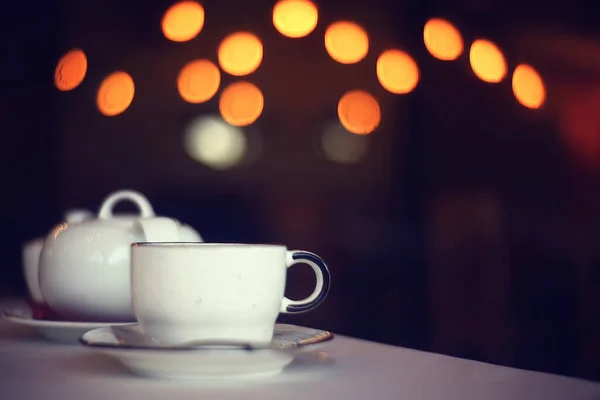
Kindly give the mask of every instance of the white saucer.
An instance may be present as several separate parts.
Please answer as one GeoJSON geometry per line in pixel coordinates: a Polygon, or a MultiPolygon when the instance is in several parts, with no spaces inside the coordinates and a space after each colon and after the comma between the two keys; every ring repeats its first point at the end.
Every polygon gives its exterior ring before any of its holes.
{"type": "Polygon", "coordinates": [[[320,344],[333,339],[334,335],[330,332],[284,324],[276,324],[273,340],[270,345],[262,347],[254,347],[242,344],[208,343],[190,343],[183,346],[171,347],[163,346],[155,339],[144,335],[138,324],[134,325],[103,327],[85,333],[81,338],[81,342],[86,346],[96,351],[115,358],[131,371],[141,376],[170,379],[221,379],[262,377],[278,374],[298,355],[308,349],[313,349],[320,344]]]}
{"type": "Polygon", "coordinates": [[[31,309],[25,305],[21,307],[14,307],[4,310],[3,318],[17,325],[28,326],[36,329],[46,338],[51,341],[60,343],[77,344],[81,336],[88,331],[97,328],[114,325],[127,325],[132,323],[88,322],[81,322],[59,321],[39,319],[33,318],[31,309]]]}

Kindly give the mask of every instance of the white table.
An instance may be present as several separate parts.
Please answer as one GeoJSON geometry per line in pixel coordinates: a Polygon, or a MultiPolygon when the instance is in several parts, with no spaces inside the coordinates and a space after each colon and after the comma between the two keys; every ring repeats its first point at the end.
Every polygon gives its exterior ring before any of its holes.
{"type": "Polygon", "coordinates": [[[91,352],[82,346],[60,345],[47,342],[37,336],[36,332],[11,326],[4,320],[0,324],[0,400],[45,400],[96,399],[100,400],[139,399],[149,400],[224,399],[257,400],[267,399],[362,400],[392,399],[397,400],[441,399],[446,400],[498,399],[505,400],[600,399],[600,384],[547,374],[519,370],[385,345],[339,336],[317,353],[295,361],[281,375],[268,379],[213,383],[151,380],[132,375],[114,360],[91,352]]]}

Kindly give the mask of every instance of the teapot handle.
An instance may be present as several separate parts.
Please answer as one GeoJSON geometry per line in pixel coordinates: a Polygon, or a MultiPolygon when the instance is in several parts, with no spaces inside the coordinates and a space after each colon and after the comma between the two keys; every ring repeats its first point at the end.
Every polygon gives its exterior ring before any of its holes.
{"type": "Polygon", "coordinates": [[[113,209],[116,204],[124,200],[128,200],[136,204],[136,205],[140,211],[140,216],[144,218],[151,217],[155,215],[152,207],[147,198],[139,192],[128,190],[122,190],[124,191],[119,191],[112,194],[105,199],[99,211],[98,216],[99,219],[109,219],[113,217],[113,209]]]}

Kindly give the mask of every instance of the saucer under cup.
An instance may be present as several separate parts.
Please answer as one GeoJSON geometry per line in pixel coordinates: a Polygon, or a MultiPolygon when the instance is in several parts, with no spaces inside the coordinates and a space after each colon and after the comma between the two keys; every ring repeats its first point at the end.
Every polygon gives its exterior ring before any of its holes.
{"type": "Polygon", "coordinates": [[[84,334],[81,339],[82,344],[90,349],[114,358],[135,374],[146,377],[169,379],[187,379],[202,380],[259,378],[278,374],[298,356],[302,356],[309,365],[319,361],[314,356],[314,351],[325,345],[335,337],[331,332],[291,325],[276,324],[273,337],[267,346],[257,348],[241,345],[224,345],[216,346],[205,343],[198,343],[188,346],[164,346],[144,334],[138,324],[134,325],[105,327],[92,330],[84,334]]]}

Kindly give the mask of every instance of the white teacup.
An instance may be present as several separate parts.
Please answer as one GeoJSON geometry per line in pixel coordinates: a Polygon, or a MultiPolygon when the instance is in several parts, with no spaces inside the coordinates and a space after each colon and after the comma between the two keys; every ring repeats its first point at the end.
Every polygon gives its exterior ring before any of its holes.
{"type": "Polygon", "coordinates": [[[326,297],[330,284],[330,276],[327,266],[319,256],[305,251],[288,251],[285,246],[274,245],[192,243],[146,243],[135,243],[131,246],[132,286],[132,299],[134,313],[144,333],[167,345],[173,345],[196,341],[236,342],[252,345],[261,345],[271,343],[275,322],[279,313],[297,313],[309,311],[320,305],[326,297]],[[297,302],[284,296],[287,268],[299,263],[304,263],[311,266],[316,276],[316,285],[311,295],[297,302]]]}

